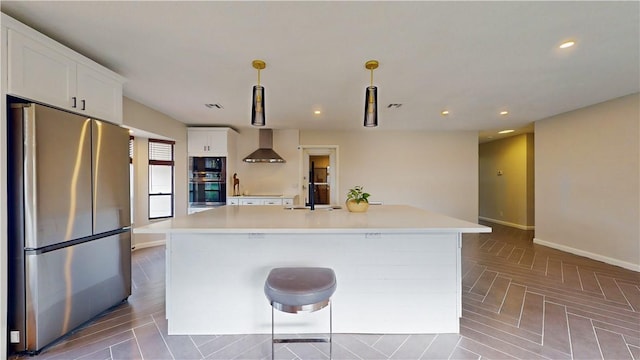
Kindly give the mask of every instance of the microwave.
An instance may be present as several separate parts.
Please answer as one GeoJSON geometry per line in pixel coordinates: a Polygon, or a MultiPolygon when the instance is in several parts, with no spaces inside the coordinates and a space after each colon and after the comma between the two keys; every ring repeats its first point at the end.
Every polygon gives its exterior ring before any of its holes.
{"type": "Polygon", "coordinates": [[[205,182],[209,181],[226,182],[226,158],[222,157],[189,157],[190,181],[205,182]]]}

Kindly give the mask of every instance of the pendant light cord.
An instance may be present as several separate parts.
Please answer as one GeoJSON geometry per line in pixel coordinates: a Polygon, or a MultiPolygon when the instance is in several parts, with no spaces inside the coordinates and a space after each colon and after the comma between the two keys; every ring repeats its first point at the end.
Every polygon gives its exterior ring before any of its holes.
{"type": "Polygon", "coordinates": [[[371,80],[370,81],[371,85],[369,86],[373,87],[373,70],[375,69],[371,68],[373,69],[370,69],[371,74],[370,76],[371,80]]]}
{"type": "MultiPolygon", "coordinates": [[[[374,103],[374,97],[373,92],[370,92],[369,95],[369,103],[372,104],[374,103]]],[[[370,69],[371,75],[370,88],[373,88],[373,68],[370,69]]],[[[369,106],[368,109],[369,112],[373,112],[373,106],[369,106]]]]}

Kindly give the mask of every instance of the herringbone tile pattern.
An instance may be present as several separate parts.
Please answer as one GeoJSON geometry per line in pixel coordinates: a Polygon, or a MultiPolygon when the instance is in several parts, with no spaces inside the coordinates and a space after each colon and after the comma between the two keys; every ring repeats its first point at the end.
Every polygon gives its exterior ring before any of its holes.
{"type": "MultiPolygon", "coordinates": [[[[555,250],[532,244],[532,233],[492,224],[494,230],[492,234],[465,235],[463,243],[463,311],[460,334],[369,335],[353,334],[338,334],[334,336],[333,359],[571,359],[640,359],[640,274],[555,250]]],[[[133,294],[128,301],[55,344],[33,359],[232,359],[249,360],[270,358],[270,337],[262,335],[213,336],[168,336],[164,313],[164,248],[139,249],[133,256],[133,294]]],[[[327,344],[289,344],[276,346],[276,359],[327,359],[328,348],[327,344]]]]}
{"type": "Polygon", "coordinates": [[[532,242],[533,233],[492,224],[493,234],[466,236],[463,246],[463,316],[461,320],[461,333],[464,337],[469,338],[500,351],[504,354],[496,357],[531,359],[640,359],[640,274],[635,272],[534,244],[532,242]]]}

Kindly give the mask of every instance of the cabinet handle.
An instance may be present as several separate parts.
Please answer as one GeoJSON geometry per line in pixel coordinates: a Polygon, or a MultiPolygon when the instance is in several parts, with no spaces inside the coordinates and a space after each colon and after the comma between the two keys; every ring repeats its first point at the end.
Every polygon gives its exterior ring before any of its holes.
{"type": "Polygon", "coordinates": [[[82,105],[81,110],[84,110],[82,111],[86,110],[86,108],[85,104],[86,106],[84,98],[82,101],[81,99],[81,103],[82,105]]]}
{"type": "Polygon", "coordinates": [[[72,108],[76,108],[77,106],[77,99],[76,97],[72,97],[72,108]]]}

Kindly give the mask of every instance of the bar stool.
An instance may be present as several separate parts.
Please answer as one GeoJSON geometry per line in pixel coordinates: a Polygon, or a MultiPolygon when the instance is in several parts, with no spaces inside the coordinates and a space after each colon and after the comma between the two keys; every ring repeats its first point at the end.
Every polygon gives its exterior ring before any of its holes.
{"type": "Polygon", "coordinates": [[[264,288],[265,294],[271,305],[271,317],[272,359],[274,359],[274,343],[328,342],[330,347],[329,359],[332,359],[332,307],[329,306],[329,338],[280,338],[276,339],[274,333],[274,309],[288,313],[313,312],[321,309],[330,304],[330,299],[336,289],[337,284],[334,271],[330,268],[308,267],[284,267],[272,269],[266,279],[264,288]]]}

